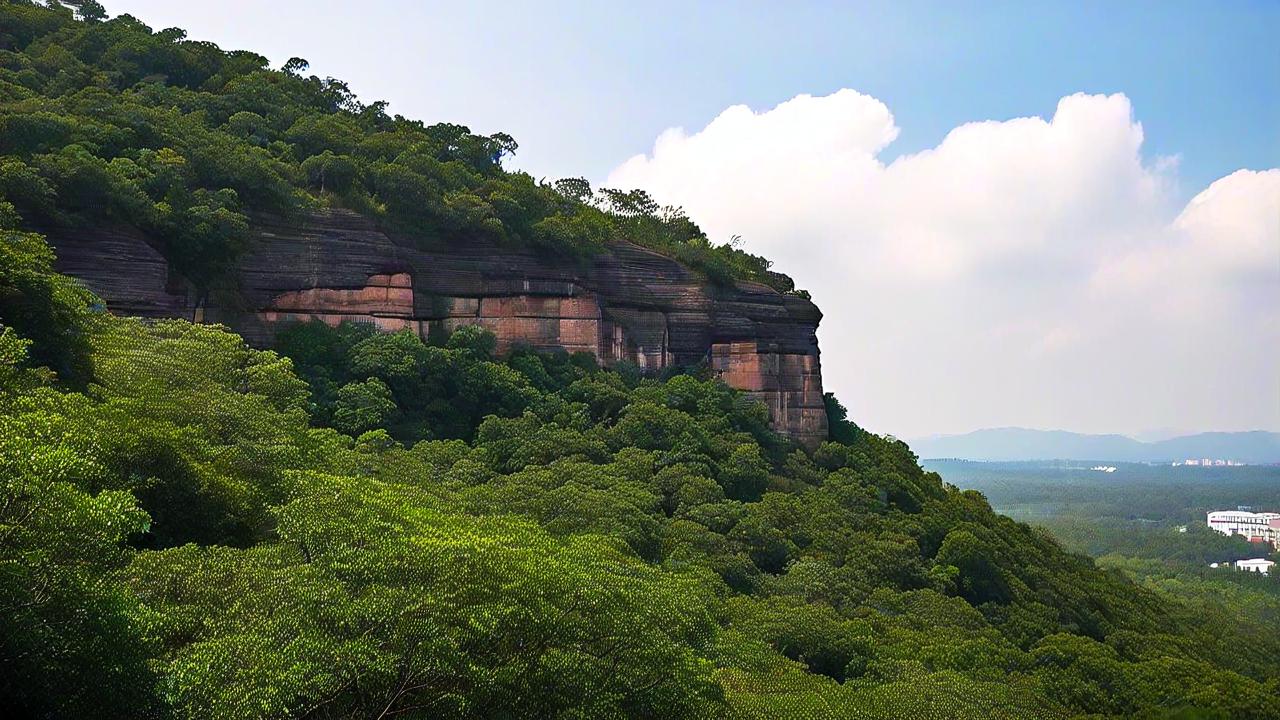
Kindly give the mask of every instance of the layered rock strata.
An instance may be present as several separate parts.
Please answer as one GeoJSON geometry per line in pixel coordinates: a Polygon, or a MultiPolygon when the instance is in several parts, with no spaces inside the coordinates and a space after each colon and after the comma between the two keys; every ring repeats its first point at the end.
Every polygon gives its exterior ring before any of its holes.
{"type": "Polygon", "coordinates": [[[118,313],[225,323],[257,345],[269,345],[275,330],[287,321],[318,320],[334,325],[347,321],[371,323],[385,332],[409,329],[423,337],[467,324],[481,324],[494,332],[501,352],[517,344],[592,354],[605,365],[627,360],[647,370],[706,363],[730,384],[766,403],[776,429],[811,447],[827,437],[816,329],[822,313],[808,300],[744,281],[731,288],[715,288],[672,259],[627,242],[611,243],[608,251],[579,262],[483,243],[426,250],[388,236],[367,219],[350,212],[328,209],[290,220],[258,218],[251,250],[238,264],[238,305],[198,302],[187,281],[175,275],[142,235],[132,231],[50,232],[61,271],[81,279],[118,313]]]}

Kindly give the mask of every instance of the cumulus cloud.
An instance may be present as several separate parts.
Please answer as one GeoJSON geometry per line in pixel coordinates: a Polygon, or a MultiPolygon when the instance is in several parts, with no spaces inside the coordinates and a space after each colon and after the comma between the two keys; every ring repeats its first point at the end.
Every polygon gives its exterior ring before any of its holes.
{"type": "Polygon", "coordinates": [[[827,316],[820,331],[826,384],[845,400],[857,420],[875,430],[909,436],[1011,424],[1093,431],[1135,432],[1155,427],[1280,429],[1280,168],[1222,177],[1180,208],[1177,204],[1177,158],[1143,159],[1143,129],[1125,95],[1062,97],[1053,116],[969,123],[953,129],[935,148],[885,161],[899,130],[890,109],[875,98],[846,89],[824,97],[799,96],[764,112],[731,106],[697,133],[671,128],[658,137],[651,152],[622,162],[605,181],[611,187],[646,189],[660,201],[683,206],[715,239],[741,233],[751,251],[767,255],[811,292],[827,316]]]}

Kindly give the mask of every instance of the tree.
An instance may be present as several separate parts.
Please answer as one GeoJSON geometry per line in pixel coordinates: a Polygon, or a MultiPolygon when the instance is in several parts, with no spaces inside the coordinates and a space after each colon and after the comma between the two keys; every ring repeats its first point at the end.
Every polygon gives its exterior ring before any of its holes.
{"type": "MultiPolygon", "coordinates": [[[[112,490],[91,494],[80,487],[102,476],[104,468],[49,435],[49,426],[59,424],[58,419],[30,405],[22,416],[0,413],[0,568],[0,702],[20,716],[58,716],[139,717],[158,713],[160,705],[141,628],[133,618],[133,599],[111,577],[130,557],[122,546],[128,535],[145,531],[149,520],[128,492],[112,490]]],[[[41,392],[44,403],[56,405],[59,400],[41,392]]]]}
{"type": "Polygon", "coordinates": [[[386,426],[394,417],[398,410],[390,390],[385,383],[375,377],[362,382],[349,383],[338,390],[333,417],[333,421],[336,428],[351,435],[356,436],[366,431],[386,426]]]}
{"type": "Polygon", "coordinates": [[[478,359],[488,360],[493,357],[496,346],[496,337],[493,332],[479,325],[463,325],[455,329],[450,335],[446,345],[449,349],[466,351],[478,359]]]}
{"type": "Polygon", "coordinates": [[[326,149],[320,154],[309,157],[301,164],[301,168],[307,175],[310,185],[322,192],[346,193],[353,189],[359,174],[359,169],[355,161],[348,155],[336,155],[330,150],[326,149]]]}
{"type": "Polygon", "coordinates": [[[855,443],[862,431],[858,426],[848,420],[848,412],[832,392],[824,393],[823,399],[828,421],[829,437],[831,441],[851,446],[855,443]]]}
{"type": "Polygon", "coordinates": [[[96,300],[78,284],[52,272],[54,254],[39,235],[0,230],[0,322],[30,343],[23,357],[29,357],[29,364],[48,367],[72,387],[81,387],[91,379],[93,367],[87,335],[89,308],[96,300]]]}
{"type": "Polygon", "coordinates": [[[993,550],[967,529],[956,529],[947,534],[935,559],[939,565],[956,567],[959,571],[959,581],[962,596],[976,604],[992,601],[1007,601],[1009,592],[993,550]]]}
{"type": "Polygon", "coordinates": [[[485,717],[497,712],[517,717],[543,717],[582,712],[594,715],[705,714],[715,701],[710,662],[700,655],[713,628],[694,578],[667,577],[590,538],[556,541],[528,523],[469,518],[432,511],[429,497],[405,487],[311,475],[300,478],[295,498],[280,511],[281,546],[254,552],[190,547],[149,555],[133,571],[137,590],[158,612],[220,616],[218,625],[172,627],[164,639],[170,651],[166,672],[182,714],[252,717],[316,711],[331,717],[420,710],[466,717],[485,717]]]}
{"type": "Polygon", "coordinates": [[[754,444],[743,444],[736,447],[722,466],[720,477],[726,496],[737,500],[752,501],[759,500],[768,482],[770,468],[762,456],[759,447],[754,444]]]}
{"type": "Polygon", "coordinates": [[[282,72],[295,75],[306,71],[309,67],[309,62],[303,58],[297,57],[291,57],[282,67],[282,72]]]}

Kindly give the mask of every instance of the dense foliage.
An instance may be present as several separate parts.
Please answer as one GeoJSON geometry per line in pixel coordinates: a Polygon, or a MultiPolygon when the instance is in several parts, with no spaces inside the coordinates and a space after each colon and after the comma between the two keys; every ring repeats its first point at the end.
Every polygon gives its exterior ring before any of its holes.
{"type": "Polygon", "coordinates": [[[491,335],[469,327],[433,346],[407,334],[373,334],[351,327],[298,326],[281,340],[285,355],[252,349],[219,327],[119,318],[100,312],[93,297],[51,270],[51,252],[36,235],[7,231],[0,246],[0,663],[0,703],[36,717],[777,717],[1279,717],[1275,663],[1239,651],[1254,626],[1151,579],[1144,588],[1061,549],[1048,535],[994,513],[980,494],[953,488],[920,468],[905,444],[861,431],[837,415],[832,441],[809,454],[769,431],[763,408],[717,382],[683,374],[662,380],[597,368],[588,358],[518,352],[494,358],[491,335]],[[67,384],[55,366],[75,370],[78,384],[67,384]]]}
{"type": "Polygon", "coordinates": [[[178,270],[205,290],[225,284],[226,271],[249,242],[252,213],[287,214],[318,205],[356,208],[418,244],[496,242],[577,257],[599,251],[609,239],[626,239],[666,253],[722,283],[750,278],[790,292],[791,279],[768,270],[768,262],[727,244],[714,244],[679,208],[661,207],[642,191],[594,190],[581,178],[547,183],[502,168],[501,159],[516,152],[516,142],[507,135],[479,136],[456,124],[429,125],[385,113],[386,102],[360,103],[343,81],[304,75],[308,63],[296,58],[274,71],[260,55],[187,39],[178,28],[155,32],[128,14],[108,19],[96,2],[56,3],[9,0],[0,5],[0,228],[117,223],[143,229],[178,270]]]}

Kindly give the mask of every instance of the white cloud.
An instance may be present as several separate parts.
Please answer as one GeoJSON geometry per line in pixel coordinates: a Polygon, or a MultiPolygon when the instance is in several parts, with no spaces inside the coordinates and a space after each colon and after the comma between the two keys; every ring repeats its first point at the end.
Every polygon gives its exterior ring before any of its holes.
{"type": "Polygon", "coordinates": [[[696,134],[673,128],[659,136],[650,154],[632,157],[609,174],[608,186],[647,189],[661,202],[682,205],[716,239],[742,233],[750,250],[765,254],[809,290],[827,315],[820,332],[826,384],[845,400],[855,418],[873,429],[905,436],[1013,424],[1095,431],[1133,431],[1173,425],[1209,429],[1280,428],[1280,171],[1241,171],[1218,180],[1180,209],[1175,203],[1176,157],[1143,162],[1143,132],[1125,95],[1064,97],[1053,116],[969,123],[953,129],[936,147],[885,163],[881,156],[900,132],[888,107],[874,98],[847,89],[824,97],[799,96],[765,112],[732,106],[696,134]]]}

